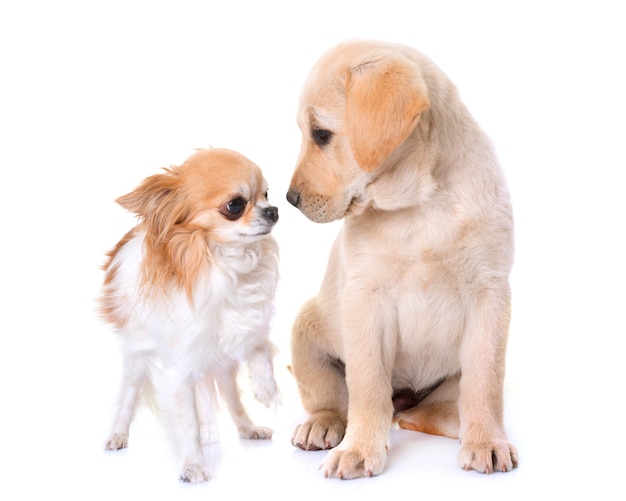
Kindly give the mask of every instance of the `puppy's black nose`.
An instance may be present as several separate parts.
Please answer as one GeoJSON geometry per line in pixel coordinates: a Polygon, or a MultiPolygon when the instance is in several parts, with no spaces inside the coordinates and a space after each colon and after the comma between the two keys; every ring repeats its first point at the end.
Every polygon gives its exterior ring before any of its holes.
{"type": "Polygon", "coordinates": [[[293,205],[294,207],[298,207],[300,200],[300,193],[294,189],[290,189],[287,194],[286,197],[289,203],[293,205]]]}
{"type": "Polygon", "coordinates": [[[268,219],[275,223],[277,222],[279,217],[278,214],[278,208],[273,206],[272,206],[265,208],[263,211],[263,216],[268,219]]]}

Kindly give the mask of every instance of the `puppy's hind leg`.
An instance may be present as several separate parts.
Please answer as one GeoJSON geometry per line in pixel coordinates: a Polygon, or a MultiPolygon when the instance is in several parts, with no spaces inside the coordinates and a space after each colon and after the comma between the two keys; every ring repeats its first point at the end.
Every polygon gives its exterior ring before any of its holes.
{"type": "Polygon", "coordinates": [[[215,377],[219,391],[236,426],[240,437],[248,439],[270,439],[273,431],[269,428],[255,425],[247,413],[241,401],[240,390],[237,383],[238,369],[238,363],[233,364],[219,372],[215,377]]]}
{"type": "Polygon", "coordinates": [[[128,446],[129,429],[140,400],[141,395],[148,383],[147,368],[140,357],[136,357],[126,356],[123,362],[123,371],[114,418],[110,434],[104,445],[105,450],[111,451],[124,448],[128,446]]]}
{"type": "Polygon", "coordinates": [[[345,433],[347,422],[348,392],[345,377],[345,368],[343,362],[326,351],[324,347],[327,343],[324,330],[314,298],[305,304],[297,317],[292,330],[292,360],[291,371],[297,382],[302,404],[309,415],[308,419],[294,429],[291,440],[293,445],[305,450],[319,450],[333,448],[341,442],[345,433]]]}
{"type": "Polygon", "coordinates": [[[415,406],[398,412],[394,415],[394,421],[400,428],[453,438],[459,438],[458,388],[459,380],[457,375],[446,380],[431,393],[415,406]]]}

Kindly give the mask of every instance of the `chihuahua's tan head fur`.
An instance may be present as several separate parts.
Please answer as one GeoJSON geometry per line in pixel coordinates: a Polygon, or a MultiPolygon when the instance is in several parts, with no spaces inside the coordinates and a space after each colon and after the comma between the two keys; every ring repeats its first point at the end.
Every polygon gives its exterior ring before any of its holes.
{"type": "Polygon", "coordinates": [[[297,118],[303,136],[300,153],[287,197],[290,203],[297,207],[310,219],[317,222],[329,222],[360,211],[370,203],[368,184],[376,176],[385,160],[412,132],[429,103],[426,86],[419,70],[399,53],[366,41],[343,43],[324,54],[313,68],[302,90],[297,118]]]}
{"type": "Polygon", "coordinates": [[[118,246],[122,245],[131,237],[133,231],[145,231],[145,258],[143,266],[144,285],[153,290],[166,289],[173,281],[186,290],[190,298],[196,276],[209,264],[213,250],[218,245],[245,245],[269,235],[278,218],[278,209],[270,205],[267,199],[268,186],[259,167],[241,154],[227,149],[201,149],[179,166],[168,168],[161,173],[148,177],[132,192],[115,200],[123,207],[139,216],[141,222],[118,246]]]}

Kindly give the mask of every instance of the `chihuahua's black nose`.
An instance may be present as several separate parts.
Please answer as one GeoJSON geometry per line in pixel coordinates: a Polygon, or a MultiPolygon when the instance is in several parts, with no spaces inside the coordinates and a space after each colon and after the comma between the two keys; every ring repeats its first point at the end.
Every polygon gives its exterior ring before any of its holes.
{"type": "Polygon", "coordinates": [[[288,192],[286,197],[289,203],[296,207],[298,207],[298,206],[300,202],[300,193],[294,189],[290,189],[288,192]]]}
{"type": "Polygon", "coordinates": [[[278,208],[273,206],[272,206],[265,208],[263,211],[263,216],[268,219],[275,223],[277,222],[279,217],[278,214],[278,208]]]}

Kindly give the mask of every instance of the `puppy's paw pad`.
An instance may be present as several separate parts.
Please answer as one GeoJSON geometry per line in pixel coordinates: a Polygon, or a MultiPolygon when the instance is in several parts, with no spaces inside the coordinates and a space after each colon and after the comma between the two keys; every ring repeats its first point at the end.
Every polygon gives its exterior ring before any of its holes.
{"type": "Polygon", "coordinates": [[[122,434],[114,433],[109,437],[104,446],[105,450],[109,451],[113,451],[121,449],[126,448],[128,444],[128,434],[122,434]]]}
{"type": "Polygon", "coordinates": [[[304,450],[320,450],[329,449],[337,446],[341,441],[345,433],[345,424],[341,418],[334,413],[326,412],[321,412],[311,416],[307,421],[295,427],[291,439],[291,444],[304,450]]]}
{"type": "Polygon", "coordinates": [[[518,455],[517,450],[514,445],[505,440],[494,440],[493,442],[483,443],[467,443],[462,446],[459,452],[458,461],[460,466],[466,470],[475,470],[481,473],[489,474],[495,472],[507,472],[517,467],[518,463],[518,455]]]}
{"type": "Polygon", "coordinates": [[[199,465],[188,465],[183,468],[180,474],[179,478],[181,482],[195,484],[204,482],[208,481],[210,477],[203,467],[199,465]]]}
{"type": "Polygon", "coordinates": [[[347,448],[345,450],[338,448],[329,452],[320,467],[325,477],[344,479],[351,479],[367,477],[371,477],[379,474],[383,471],[386,459],[386,448],[382,448],[382,450],[369,453],[357,449],[347,448]]]}

